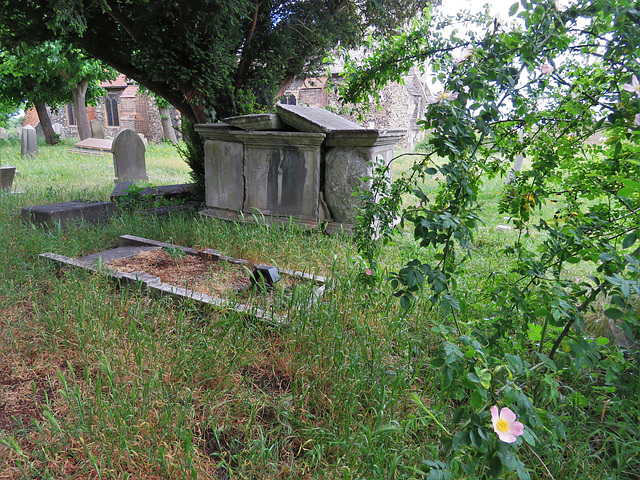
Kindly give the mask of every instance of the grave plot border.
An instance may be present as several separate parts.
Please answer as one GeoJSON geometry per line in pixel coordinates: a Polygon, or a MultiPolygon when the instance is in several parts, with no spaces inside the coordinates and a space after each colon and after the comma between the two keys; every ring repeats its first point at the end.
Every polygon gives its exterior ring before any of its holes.
{"type": "MultiPolygon", "coordinates": [[[[164,283],[157,276],[142,272],[125,273],[108,268],[102,264],[101,259],[110,255],[116,255],[112,259],[133,256],[141,251],[150,249],[171,248],[179,249],[188,255],[193,255],[210,261],[222,261],[244,265],[250,265],[249,261],[226,256],[215,250],[209,249],[195,249],[129,235],[123,235],[119,237],[119,247],[76,259],[49,252],[40,254],[39,258],[44,261],[53,262],[58,268],[71,267],[83,269],[108,276],[121,285],[139,288],[148,295],[161,297],[168,296],[184,300],[193,300],[204,306],[209,306],[223,310],[231,310],[258,319],[284,325],[288,323],[288,318],[256,307],[241,303],[235,303],[228,300],[194,291],[186,288],[164,283]]],[[[310,296],[309,305],[313,304],[321,299],[327,285],[327,278],[298,271],[286,269],[278,269],[280,275],[290,275],[314,283],[317,287],[310,296]]]]}

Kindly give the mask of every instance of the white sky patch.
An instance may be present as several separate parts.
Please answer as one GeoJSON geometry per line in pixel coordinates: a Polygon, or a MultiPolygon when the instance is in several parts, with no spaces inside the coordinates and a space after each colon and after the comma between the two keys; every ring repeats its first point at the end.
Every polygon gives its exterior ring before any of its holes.
{"type": "Polygon", "coordinates": [[[441,6],[437,8],[441,12],[447,15],[454,15],[462,11],[469,11],[472,13],[478,13],[482,11],[485,4],[489,4],[491,14],[503,20],[509,19],[509,9],[517,0],[488,0],[484,1],[480,0],[443,0],[441,6]]]}

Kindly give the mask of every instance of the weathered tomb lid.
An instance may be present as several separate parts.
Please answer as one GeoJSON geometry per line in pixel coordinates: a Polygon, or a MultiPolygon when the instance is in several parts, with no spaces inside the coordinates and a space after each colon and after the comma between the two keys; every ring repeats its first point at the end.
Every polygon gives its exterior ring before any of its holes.
{"type": "Polygon", "coordinates": [[[332,147],[346,146],[353,147],[376,147],[389,145],[393,146],[403,138],[406,134],[406,130],[388,130],[364,129],[357,131],[336,131],[328,134],[325,142],[325,146],[332,147]]]}
{"type": "Polygon", "coordinates": [[[222,131],[228,131],[234,128],[229,123],[218,122],[220,123],[199,124],[195,124],[194,127],[195,131],[201,134],[210,133],[214,133],[222,131]]]}
{"type": "Polygon", "coordinates": [[[220,123],[216,124],[198,124],[194,125],[195,131],[207,139],[231,142],[240,142],[246,145],[266,145],[277,146],[302,145],[319,146],[324,140],[327,134],[321,133],[293,131],[275,131],[243,130],[235,128],[225,123],[220,123]]]}
{"type": "Polygon", "coordinates": [[[270,130],[283,130],[283,124],[277,114],[251,114],[241,116],[229,117],[222,120],[222,122],[237,128],[244,130],[255,130],[259,131],[270,130]]]}
{"type": "Polygon", "coordinates": [[[365,131],[366,129],[327,110],[320,108],[280,104],[276,106],[278,114],[282,122],[299,131],[306,132],[329,133],[339,131],[365,131]]]}

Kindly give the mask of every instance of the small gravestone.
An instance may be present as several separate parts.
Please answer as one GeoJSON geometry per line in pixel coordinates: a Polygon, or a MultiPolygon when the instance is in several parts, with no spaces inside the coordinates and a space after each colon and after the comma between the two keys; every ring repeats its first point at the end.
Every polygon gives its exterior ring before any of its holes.
{"type": "Polygon", "coordinates": [[[54,123],[53,125],[52,123],[52,128],[55,134],[60,138],[65,138],[65,133],[63,125],[59,123],[54,123]]]}
{"type": "MultiPolygon", "coordinates": [[[[507,177],[505,181],[505,185],[510,185],[515,183],[517,174],[522,168],[524,157],[522,154],[516,156],[512,169],[507,173],[507,177]]],[[[524,140],[524,134],[523,130],[519,130],[518,135],[520,145],[524,148],[523,144],[524,140]]]]}
{"type": "Polygon", "coordinates": [[[145,146],[142,140],[137,133],[129,129],[124,129],[119,132],[113,141],[112,149],[115,173],[115,182],[130,181],[147,181],[148,177],[146,173],[145,156],[145,146]]]}
{"type": "Polygon", "coordinates": [[[516,173],[521,171],[524,158],[522,155],[517,155],[512,168],[507,174],[507,178],[505,181],[505,185],[510,185],[514,183],[516,179],[516,173]]]}
{"type": "Polygon", "coordinates": [[[4,166],[0,166],[0,191],[4,192],[5,191],[11,191],[14,178],[15,174],[15,167],[4,166]]]}
{"type": "Polygon", "coordinates": [[[0,140],[8,140],[8,133],[6,129],[2,127],[0,127],[0,140]]]}
{"type": "Polygon", "coordinates": [[[92,138],[103,139],[105,138],[104,127],[104,125],[102,121],[95,119],[90,121],[91,135],[92,138]]]}
{"type": "Polygon", "coordinates": [[[0,157],[0,192],[10,191],[12,187],[13,180],[15,175],[15,167],[2,166],[2,162],[0,157]]]}
{"type": "Polygon", "coordinates": [[[36,129],[32,126],[28,125],[21,128],[21,156],[38,156],[38,149],[36,129]]]}
{"type": "Polygon", "coordinates": [[[45,138],[44,132],[42,126],[40,122],[38,122],[35,127],[36,133],[37,138],[45,138]]]}

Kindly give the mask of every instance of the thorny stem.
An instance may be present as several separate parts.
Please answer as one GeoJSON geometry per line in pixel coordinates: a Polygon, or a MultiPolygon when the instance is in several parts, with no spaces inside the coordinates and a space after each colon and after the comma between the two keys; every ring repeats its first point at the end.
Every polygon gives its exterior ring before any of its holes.
{"type": "Polygon", "coordinates": [[[554,476],[552,474],[546,465],[535,451],[525,442],[524,443],[524,444],[538,460],[542,465],[551,479],[555,480],[554,476]]]}

